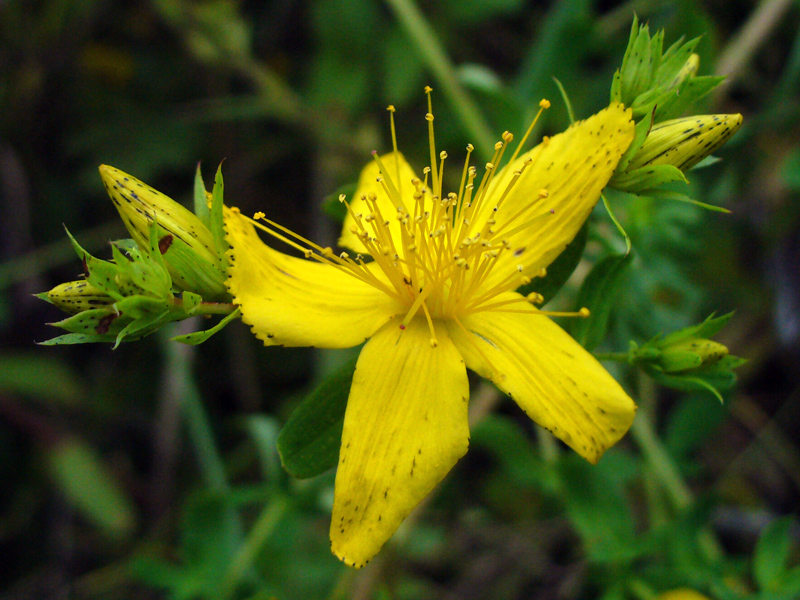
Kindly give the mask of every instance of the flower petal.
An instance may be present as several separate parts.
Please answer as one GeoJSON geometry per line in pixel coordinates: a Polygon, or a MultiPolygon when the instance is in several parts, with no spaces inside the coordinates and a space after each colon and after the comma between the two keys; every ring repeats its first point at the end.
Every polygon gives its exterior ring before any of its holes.
{"type": "Polygon", "coordinates": [[[617,103],[583,121],[577,122],[564,132],[546,140],[499,171],[491,184],[485,201],[478,205],[476,214],[472,218],[473,227],[477,232],[489,218],[500,197],[511,181],[512,174],[523,167],[523,161],[531,160],[497,211],[493,228],[497,235],[508,240],[514,252],[507,252],[500,255],[485,286],[491,287],[521,263],[529,275],[552,262],[575,236],[597,202],[603,189],[613,173],[621,156],[633,140],[634,128],[630,110],[617,103]],[[540,219],[532,226],[507,237],[503,233],[504,228],[509,231],[535,217],[540,219]],[[520,210],[533,204],[533,208],[517,219],[509,222],[520,210]],[[548,191],[546,198],[539,198],[542,190],[548,191]]]}
{"type": "MultiPolygon", "coordinates": [[[[382,291],[332,266],[289,256],[273,249],[262,242],[251,222],[239,213],[238,209],[225,207],[226,238],[232,248],[228,251],[229,263],[227,284],[236,304],[241,307],[244,322],[250,325],[255,335],[267,345],[314,346],[329,348],[343,348],[361,344],[394,315],[404,310],[396,300],[382,291]]],[[[375,268],[376,277],[383,278],[382,273],[375,268]]]]}
{"type": "MultiPolygon", "coordinates": [[[[605,450],[617,442],[626,432],[632,423],[635,413],[635,404],[621,387],[591,354],[587,352],[555,323],[532,307],[520,301],[521,312],[486,311],[469,315],[461,320],[466,332],[454,323],[447,324],[450,335],[469,368],[490,379],[514,400],[533,420],[550,431],[592,463],[596,463],[605,450]]],[[[515,293],[501,295],[497,300],[510,299],[515,293]]]]}
{"type": "MultiPolygon", "coordinates": [[[[373,211],[361,197],[376,194],[378,207],[384,220],[389,220],[388,228],[395,243],[401,241],[401,227],[396,217],[399,203],[391,198],[378,180],[381,176],[385,181],[390,179],[392,184],[399,192],[404,203],[411,202],[414,188],[411,182],[416,176],[413,170],[401,153],[391,152],[381,157],[381,162],[388,171],[388,176],[382,175],[378,164],[373,160],[365,166],[360,175],[357,189],[352,198],[348,199],[353,214],[367,216],[373,211]]],[[[343,225],[339,245],[364,254],[371,254],[356,233],[360,230],[353,216],[348,212],[343,225]]],[[[376,236],[371,225],[363,223],[372,238],[376,236]]],[[[413,214],[414,206],[406,206],[407,210],[413,214]]],[[[401,257],[403,253],[401,248],[396,248],[401,257]]]]}
{"type": "Polygon", "coordinates": [[[330,532],[333,552],[349,566],[361,567],[376,554],[412,510],[449,471],[467,450],[469,437],[467,410],[469,387],[464,362],[447,334],[446,328],[435,322],[438,346],[432,348],[426,319],[416,318],[402,331],[396,322],[389,322],[371,338],[360,353],[346,410],[330,532]]]}

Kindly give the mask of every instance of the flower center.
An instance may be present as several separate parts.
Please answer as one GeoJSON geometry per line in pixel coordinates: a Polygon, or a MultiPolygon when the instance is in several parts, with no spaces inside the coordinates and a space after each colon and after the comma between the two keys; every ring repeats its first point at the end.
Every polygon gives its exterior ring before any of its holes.
{"type": "MultiPolygon", "coordinates": [[[[549,193],[545,188],[514,214],[504,213],[504,201],[533,160],[527,157],[511,175],[498,185],[493,178],[513,135],[506,131],[495,145],[493,155],[479,181],[477,168],[469,164],[474,147],[468,144],[458,192],[443,193],[446,152],[436,153],[430,88],[426,88],[428,107],[427,115],[431,166],[423,170],[424,179],[403,180],[393,117],[394,107],[389,107],[394,153],[385,164],[374,150],[372,154],[380,173],[377,182],[383,198],[373,191],[358,198],[357,208],[342,195],[339,200],[345,204],[354,224],[350,231],[364,247],[384,276],[380,278],[360,253],[353,258],[346,251],[337,255],[329,248],[322,248],[257,213],[254,218],[268,225],[256,224],[275,237],[303,251],[305,256],[341,269],[395,298],[408,309],[400,325],[403,330],[419,313],[424,314],[431,331],[431,344],[436,345],[434,320],[454,319],[485,310],[514,310],[505,306],[521,302],[542,303],[543,297],[537,293],[498,300],[499,295],[530,283],[533,277],[545,277],[545,268],[527,267],[512,260],[525,252],[525,247],[512,247],[509,238],[534,226],[539,226],[555,212],[542,206],[549,193]],[[507,273],[494,273],[496,265],[502,265],[507,273]],[[391,206],[394,214],[386,214],[391,206]]],[[[542,99],[537,115],[509,161],[513,163],[544,109],[551,104],[542,99]]],[[[585,309],[578,314],[586,317],[585,309]]]]}

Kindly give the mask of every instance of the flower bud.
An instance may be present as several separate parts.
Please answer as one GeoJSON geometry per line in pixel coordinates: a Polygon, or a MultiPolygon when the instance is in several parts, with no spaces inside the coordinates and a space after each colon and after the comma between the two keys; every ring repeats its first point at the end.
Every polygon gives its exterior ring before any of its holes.
{"type": "Polygon", "coordinates": [[[678,589],[670,590],[662,593],[658,596],[658,600],[710,600],[708,597],[698,592],[688,588],[680,588],[678,589]]]}
{"type": "Polygon", "coordinates": [[[196,215],[172,199],[137,179],[113,167],[102,165],[99,169],[105,187],[121,216],[131,236],[145,252],[150,246],[150,228],[155,224],[158,228],[158,248],[164,259],[175,287],[181,290],[194,292],[209,300],[218,299],[226,297],[224,261],[217,250],[213,234],[196,215]]]}
{"type": "Polygon", "coordinates": [[[685,373],[703,367],[708,367],[718,362],[728,354],[728,348],[714,340],[692,338],[663,348],[659,363],[664,372],[671,373],[685,373]]]}
{"type": "Polygon", "coordinates": [[[627,168],[628,172],[642,167],[662,165],[672,165],[685,172],[711,154],[720,147],[740,128],[742,121],[742,114],[730,115],[701,115],[664,121],[653,126],[641,147],[630,161],[627,168]]]}
{"type": "Polygon", "coordinates": [[[72,314],[76,314],[88,310],[104,307],[115,302],[115,299],[94,287],[85,280],[79,280],[60,284],[49,291],[38,296],[48,301],[63,311],[72,314]]]}

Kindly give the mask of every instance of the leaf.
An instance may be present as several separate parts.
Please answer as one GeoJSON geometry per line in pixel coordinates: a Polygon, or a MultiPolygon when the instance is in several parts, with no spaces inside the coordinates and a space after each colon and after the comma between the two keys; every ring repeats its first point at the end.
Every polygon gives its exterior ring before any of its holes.
{"type": "Polygon", "coordinates": [[[47,460],[50,474],[65,497],[75,509],[112,539],[124,538],[133,532],[136,522],[134,508],[129,498],[115,480],[93,448],[77,437],[70,437],[61,440],[49,449],[47,460]]]}
{"type": "Polygon", "coordinates": [[[527,295],[533,292],[541,294],[544,299],[542,305],[547,304],[565,284],[577,267],[584,252],[587,243],[589,226],[586,221],[573,240],[568,244],[566,248],[547,268],[547,275],[543,278],[534,280],[529,284],[516,290],[523,295],[527,295]]]}
{"type": "Polygon", "coordinates": [[[753,576],[761,591],[777,591],[779,583],[786,571],[791,545],[790,529],[794,522],[792,515],[774,520],[761,535],[756,546],[753,557],[753,576]]]}
{"type": "Polygon", "coordinates": [[[278,436],[278,449],[284,468],[295,478],[309,478],[324,472],[337,464],[345,412],[357,358],[354,357],[308,395],[294,411],[278,436]]]}
{"type": "Polygon", "coordinates": [[[604,338],[607,330],[612,307],[616,304],[616,297],[624,280],[626,270],[632,259],[632,254],[624,255],[611,255],[598,262],[583,282],[578,294],[577,303],[578,308],[587,307],[590,311],[590,317],[572,320],[570,329],[572,336],[588,350],[594,349],[604,338]]]}
{"type": "Polygon", "coordinates": [[[68,405],[74,405],[80,402],[85,395],[84,386],[73,370],[60,361],[52,357],[29,354],[0,355],[0,392],[14,394],[18,394],[54,403],[68,405]]]}

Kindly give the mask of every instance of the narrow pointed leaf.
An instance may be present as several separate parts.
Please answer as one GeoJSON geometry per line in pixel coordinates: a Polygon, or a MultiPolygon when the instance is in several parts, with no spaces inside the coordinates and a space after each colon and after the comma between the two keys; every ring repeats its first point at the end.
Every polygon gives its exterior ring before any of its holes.
{"type": "Polygon", "coordinates": [[[577,303],[578,308],[585,307],[589,309],[591,314],[588,318],[575,319],[570,322],[572,336],[588,350],[594,349],[605,337],[611,312],[621,288],[627,268],[632,260],[632,254],[609,256],[597,263],[583,283],[578,294],[577,303]]]}
{"type": "Polygon", "coordinates": [[[308,478],[323,473],[337,464],[341,440],[344,416],[357,358],[356,357],[346,363],[337,371],[306,397],[294,411],[278,436],[278,449],[284,468],[293,476],[299,478],[308,478]]]}

